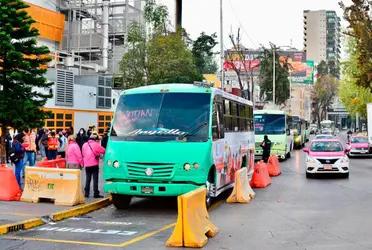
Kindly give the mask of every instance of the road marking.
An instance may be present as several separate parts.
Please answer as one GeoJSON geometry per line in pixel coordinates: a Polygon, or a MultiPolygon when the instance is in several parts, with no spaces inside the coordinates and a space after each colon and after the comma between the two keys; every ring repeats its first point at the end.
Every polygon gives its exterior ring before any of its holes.
{"type": "Polygon", "coordinates": [[[109,235],[113,235],[130,236],[137,234],[139,232],[134,231],[130,231],[112,230],[92,229],[86,228],[82,228],[62,227],[57,227],[46,226],[38,228],[37,228],[32,231],[51,231],[60,232],[79,233],[99,234],[109,235]]]}

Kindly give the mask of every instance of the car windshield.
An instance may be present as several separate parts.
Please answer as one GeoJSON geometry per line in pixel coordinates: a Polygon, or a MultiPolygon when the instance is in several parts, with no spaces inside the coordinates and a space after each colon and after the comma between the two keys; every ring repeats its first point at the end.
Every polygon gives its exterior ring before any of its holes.
{"type": "Polygon", "coordinates": [[[366,137],[353,137],[351,141],[353,143],[366,143],[368,142],[368,138],[366,137]]]}
{"type": "Polygon", "coordinates": [[[123,95],[119,100],[114,119],[111,136],[112,140],[139,141],[163,141],[176,140],[180,138],[189,141],[208,141],[210,104],[210,94],[204,93],[146,93],[144,94],[139,94],[123,95]]]}
{"type": "Polygon", "coordinates": [[[343,148],[340,142],[336,141],[316,141],[311,144],[310,150],[314,152],[338,152],[343,151],[343,148]]]}
{"type": "Polygon", "coordinates": [[[279,114],[256,114],[255,116],[254,114],[255,128],[255,134],[285,134],[285,115],[279,114]]]}

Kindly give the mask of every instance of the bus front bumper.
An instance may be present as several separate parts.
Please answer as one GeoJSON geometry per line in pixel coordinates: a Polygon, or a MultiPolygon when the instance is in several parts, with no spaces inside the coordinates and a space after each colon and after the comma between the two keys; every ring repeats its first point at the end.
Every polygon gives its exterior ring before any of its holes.
{"type": "Polygon", "coordinates": [[[176,196],[184,194],[193,190],[203,185],[184,183],[160,183],[132,182],[118,181],[116,182],[106,182],[104,185],[104,190],[106,193],[110,193],[126,195],[135,196],[176,196]]]}
{"type": "MultiPolygon", "coordinates": [[[[280,159],[284,160],[286,158],[286,154],[285,150],[275,149],[271,149],[270,154],[273,155],[277,155],[280,159]]],[[[262,150],[255,150],[255,160],[258,161],[256,160],[261,160],[262,158],[262,154],[263,154],[262,150]]]]}

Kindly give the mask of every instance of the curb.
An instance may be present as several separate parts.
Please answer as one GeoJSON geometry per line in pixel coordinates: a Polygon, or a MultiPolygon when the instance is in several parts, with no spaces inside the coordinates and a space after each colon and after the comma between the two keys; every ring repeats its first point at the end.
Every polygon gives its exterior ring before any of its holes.
{"type": "Polygon", "coordinates": [[[21,230],[25,230],[33,228],[45,224],[45,222],[40,218],[35,218],[33,219],[27,220],[19,222],[8,224],[0,225],[0,235],[3,235],[11,232],[15,232],[21,230]]]}
{"type": "Polygon", "coordinates": [[[46,224],[45,217],[46,217],[53,221],[61,221],[61,220],[85,214],[102,208],[107,206],[111,204],[111,197],[107,197],[97,201],[92,202],[87,204],[81,205],[71,209],[54,213],[48,216],[44,216],[39,218],[35,218],[19,222],[1,225],[0,226],[0,235],[2,235],[13,232],[30,229],[36,227],[46,224]]]}
{"type": "Polygon", "coordinates": [[[89,213],[90,212],[100,209],[107,206],[111,204],[111,197],[107,197],[97,201],[82,205],[76,207],[71,209],[51,214],[49,217],[52,221],[61,221],[61,220],[89,213]]]}

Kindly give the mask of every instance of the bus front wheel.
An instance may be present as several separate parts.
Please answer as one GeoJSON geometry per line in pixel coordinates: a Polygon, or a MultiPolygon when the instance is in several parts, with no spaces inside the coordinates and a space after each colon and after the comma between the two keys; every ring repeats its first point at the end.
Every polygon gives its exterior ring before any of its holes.
{"type": "Polygon", "coordinates": [[[132,196],[116,194],[112,194],[112,202],[114,206],[118,209],[125,209],[129,208],[130,203],[132,198],[132,196]]]}

